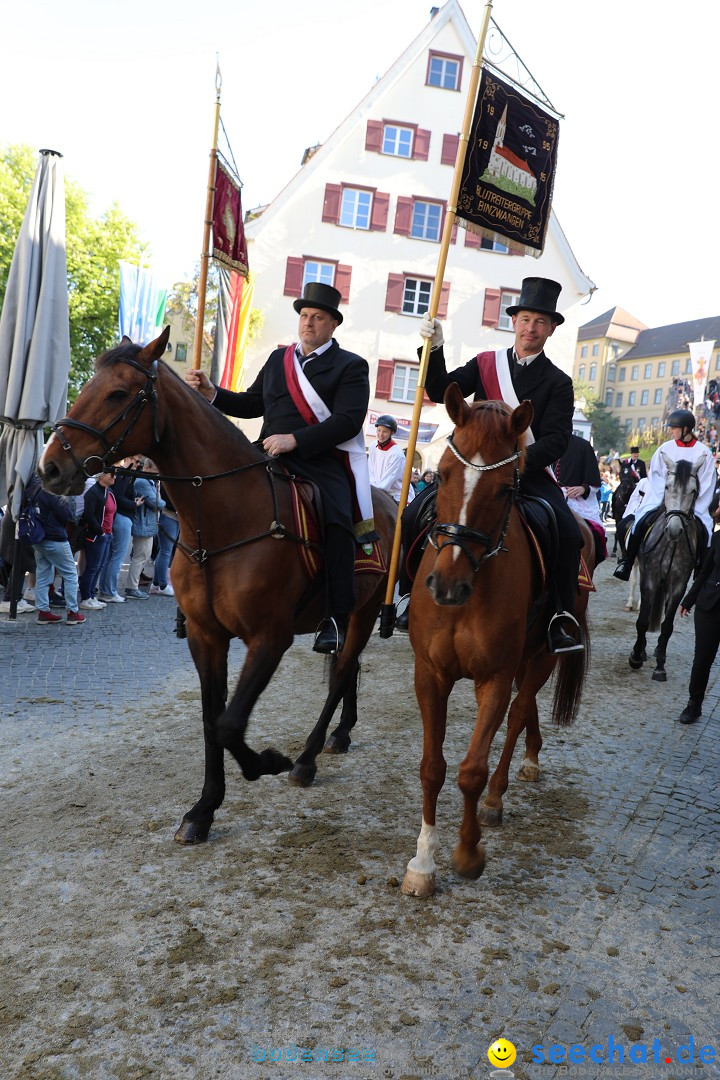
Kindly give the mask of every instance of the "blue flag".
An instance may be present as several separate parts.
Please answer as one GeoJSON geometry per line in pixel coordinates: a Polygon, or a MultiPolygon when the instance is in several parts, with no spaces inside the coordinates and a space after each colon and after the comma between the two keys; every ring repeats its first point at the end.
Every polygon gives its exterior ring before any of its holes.
{"type": "Polygon", "coordinates": [[[155,276],[150,270],[137,267],[125,261],[120,261],[120,282],[119,335],[129,337],[133,343],[145,345],[158,335],[163,321],[168,290],[161,289],[155,276]]]}

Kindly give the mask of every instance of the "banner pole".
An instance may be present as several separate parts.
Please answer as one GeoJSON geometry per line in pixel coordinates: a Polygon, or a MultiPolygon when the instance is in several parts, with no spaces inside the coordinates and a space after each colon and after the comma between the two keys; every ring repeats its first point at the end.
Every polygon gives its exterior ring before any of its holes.
{"type": "Polygon", "coordinates": [[[215,81],[216,89],[213,136],[209,167],[204,227],[200,263],[196,320],[193,350],[192,369],[199,370],[201,365],[202,342],[209,259],[210,235],[214,203],[218,137],[219,127],[221,87],[222,79],[218,64],[215,81]]]}
{"type": "MultiPolygon", "coordinates": [[[[486,1],[476,52],[471,71],[462,129],[459,140],[451,190],[446,213],[435,278],[427,315],[434,320],[438,309],[452,231],[455,222],[457,202],[468,145],[482,67],[482,56],[493,4],[491,0],[486,1]]],[[[398,567],[401,542],[401,515],[407,503],[421,413],[431,343],[429,339],[423,339],[417,387],[406,454],[406,461],[395,529],[386,594],[380,617],[380,637],[386,638],[392,636],[395,614],[393,599],[398,567]]]]}

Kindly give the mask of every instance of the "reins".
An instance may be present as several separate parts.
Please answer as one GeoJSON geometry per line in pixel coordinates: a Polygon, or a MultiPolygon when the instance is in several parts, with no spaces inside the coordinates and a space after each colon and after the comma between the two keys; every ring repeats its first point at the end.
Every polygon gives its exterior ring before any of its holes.
{"type": "Polygon", "coordinates": [[[501,552],[509,552],[503,543],[509,527],[511,511],[519,492],[520,475],[517,462],[522,452],[518,447],[514,453],[498,462],[486,465],[480,465],[469,460],[457,449],[451,433],[446,440],[452,452],[464,466],[480,473],[489,472],[509,464],[514,464],[514,483],[507,496],[504,511],[498,534],[498,538],[494,545],[491,534],[479,531],[458,523],[436,523],[430,532],[429,543],[439,552],[445,547],[451,545],[458,546],[468,559],[475,574],[479,571],[481,565],[501,552]],[[478,559],[467,547],[467,543],[478,543],[490,549],[478,559]],[[437,543],[437,537],[444,537],[447,542],[441,546],[437,543]]]}

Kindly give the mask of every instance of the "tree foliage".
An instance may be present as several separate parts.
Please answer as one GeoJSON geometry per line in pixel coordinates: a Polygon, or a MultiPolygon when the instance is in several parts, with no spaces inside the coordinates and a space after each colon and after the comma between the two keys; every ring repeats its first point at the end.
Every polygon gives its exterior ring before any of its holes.
{"type": "MultiPolygon", "coordinates": [[[[65,184],[66,214],[66,250],[68,275],[71,360],[68,397],[72,403],[83,383],[92,375],[95,357],[117,341],[119,294],[119,260],[137,261],[143,249],[136,226],[115,204],[97,218],[90,213],[87,195],[78,184],[66,177],[65,184]]],[[[0,235],[0,305],[4,298],[6,283],[14,248],[27,205],[37,165],[37,154],[28,146],[9,146],[0,150],[0,219],[4,223],[0,235]]]]}
{"type": "Polygon", "coordinates": [[[591,400],[586,403],[585,414],[592,424],[593,442],[595,451],[601,454],[605,454],[612,450],[623,450],[625,445],[625,430],[619,418],[613,414],[605,404],[596,400],[591,400]]]}

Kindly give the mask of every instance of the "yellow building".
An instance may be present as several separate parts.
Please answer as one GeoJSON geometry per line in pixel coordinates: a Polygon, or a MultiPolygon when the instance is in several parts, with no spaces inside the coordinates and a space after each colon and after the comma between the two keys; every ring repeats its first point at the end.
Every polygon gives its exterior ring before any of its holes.
{"type": "MultiPolygon", "coordinates": [[[[668,410],[676,405],[679,391],[691,391],[692,375],[689,342],[715,340],[720,347],[720,316],[673,324],[651,329],[619,306],[602,314],[579,328],[573,375],[577,390],[589,390],[619,418],[626,432],[639,435],[659,429],[668,410]]],[[[720,348],[714,350],[709,372],[709,380],[720,378],[720,348]]]]}

